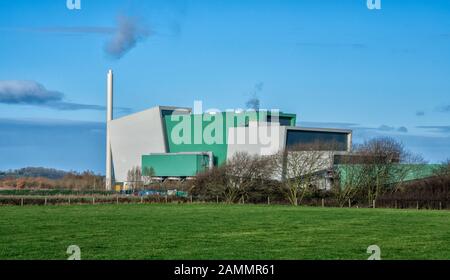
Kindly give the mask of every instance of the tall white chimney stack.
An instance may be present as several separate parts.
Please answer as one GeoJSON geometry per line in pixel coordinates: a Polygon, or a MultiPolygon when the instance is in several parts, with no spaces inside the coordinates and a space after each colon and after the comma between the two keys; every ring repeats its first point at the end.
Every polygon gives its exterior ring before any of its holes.
{"type": "Polygon", "coordinates": [[[108,122],[112,120],[113,118],[113,71],[111,70],[109,70],[107,76],[107,120],[108,122]]]}
{"type": "Polygon", "coordinates": [[[112,70],[109,70],[107,76],[107,119],[106,142],[106,190],[112,190],[112,155],[110,137],[110,123],[113,119],[113,74],[112,70]]]}

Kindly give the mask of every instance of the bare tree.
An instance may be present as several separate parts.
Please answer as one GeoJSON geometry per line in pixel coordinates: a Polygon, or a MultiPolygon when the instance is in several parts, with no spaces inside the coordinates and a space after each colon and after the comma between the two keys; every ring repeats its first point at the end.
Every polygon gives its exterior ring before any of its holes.
{"type": "Polygon", "coordinates": [[[362,174],[362,169],[359,160],[358,156],[353,155],[353,156],[348,155],[341,157],[341,161],[339,163],[334,169],[335,176],[333,184],[333,191],[340,206],[343,207],[349,200],[353,200],[358,193],[362,192],[366,182],[364,174],[362,174]]]}
{"type": "MultiPolygon", "coordinates": [[[[430,189],[434,190],[435,189],[441,189],[436,192],[440,192],[444,193],[449,191],[450,186],[450,159],[448,159],[433,171],[433,179],[428,181],[432,181],[433,186],[427,188],[428,190],[430,189]]],[[[440,196],[445,198],[445,195],[440,196]]],[[[449,196],[447,199],[450,198],[449,196]]]]}
{"type": "Polygon", "coordinates": [[[263,157],[256,155],[251,155],[247,153],[240,152],[233,155],[233,157],[225,164],[225,172],[227,183],[227,190],[225,194],[226,201],[230,203],[234,202],[239,196],[242,200],[248,197],[250,188],[254,185],[268,180],[271,176],[271,166],[272,162],[269,157],[263,157]]]}
{"type": "Polygon", "coordinates": [[[282,151],[273,157],[273,165],[276,179],[277,178],[282,181],[281,185],[282,190],[286,197],[292,205],[298,205],[303,199],[308,192],[312,189],[313,185],[317,185],[319,180],[323,178],[325,172],[331,168],[332,164],[332,145],[318,142],[310,143],[299,144],[289,147],[289,150],[282,151]]]}
{"type": "Polygon", "coordinates": [[[154,176],[155,178],[155,172],[153,167],[147,167],[147,166],[143,168],[142,173],[142,177],[144,180],[144,185],[151,184],[153,179],[154,176]]]}
{"type": "Polygon", "coordinates": [[[408,176],[416,172],[420,166],[424,161],[420,156],[412,154],[404,148],[403,144],[392,138],[386,137],[375,138],[356,147],[355,152],[359,159],[360,177],[365,188],[366,188],[369,204],[386,191],[394,191],[404,183],[408,176]]]}
{"type": "Polygon", "coordinates": [[[236,153],[227,163],[219,167],[214,168],[203,173],[197,176],[195,186],[192,193],[206,197],[219,196],[227,203],[233,203],[238,201],[239,199],[244,200],[251,196],[251,192],[256,190],[255,186],[261,185],[273,175],[270,168],[272,162],[270,158],[253,155],[246,153],[236,153]]]}
{"type": "Polygon", "coordinates": [[[446,161],[442,163],[440,167],[435,170],[434,175],[442,178],[448,177],[446,178],[450,177],[450,159],[447,159],[446,161]]]}
{"type": "Polygon", "coordinates": [[[127,182],[133,190],[139,189],[142,188],[143,185],[141,168],[138,166],[136,166],[132,168],[127,172],[127,182]]]}
{"type": "Polygon", "coordinates": [[[223,197],[227,200],[228,196],[227,183],[226,174],[224,166],[219,167],[215,167],[211,169],[197,175],[194,183],[189,191],[194,195],[208,199],[218,196],[223,197]]]}

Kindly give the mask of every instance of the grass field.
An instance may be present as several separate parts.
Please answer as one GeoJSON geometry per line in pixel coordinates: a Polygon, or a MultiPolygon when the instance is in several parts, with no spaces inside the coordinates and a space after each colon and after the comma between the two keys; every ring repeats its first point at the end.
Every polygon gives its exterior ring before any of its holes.
{"type": "Polygon", "coordinates": [[[358,259],[363,260],[369,258],[366,252],[368,245],[377,244],[381,249],[381,258],[386,259],[450,259],[450,211],[430,211],[371,209],[306,208],[305,207],[238,205],[192,205],[160,204],[136,205],[108,205],[0,207],[0,259],[67,259],[66,248],[74,244],[81,247],[81,259],[358,259]]]}

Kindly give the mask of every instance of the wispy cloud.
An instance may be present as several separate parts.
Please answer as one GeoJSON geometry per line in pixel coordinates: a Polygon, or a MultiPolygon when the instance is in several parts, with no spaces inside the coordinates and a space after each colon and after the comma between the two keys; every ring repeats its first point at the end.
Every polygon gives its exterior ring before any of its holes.
{"type": "Polygon", "coordinates": [[[377,128],[377,129],[381,131],[394,131],[395,129],[395,127],[390,126],[386,125],[382,125],[377,128]]]}
{"type": "Polygon", "coordinates": [[[450,113],[450,105],[443,105],[445,106],[440,106],[436,108],[436,111],[446,113],[450,113]]]}
{"type": "Polygon", "coordinates": [[[433,132],[446,133],[450,133],[450,126],[439,126],[435,125],[437,126],[417,126],[417,128],[425,129],[433,132]]]}
{"type": "Polygon", "coordinates": [[[409,131],[407,127],[403,126],[397,127],[383,124],[378,127],[374,127],[364,126],[356,123],[332,122],[301,122],[297,125],[302,126],[308,127],[329,128],[337,128],[357,130],[361,132],[364,131],[370,131],[384,133],[382,132],[396,133],[394,132],[401,133],[406,133],[409,131]]]}
{"type": "MultiPolygon", "coordinates": [[[[105,106],[89,104],[82,104],[64,101],[65,95],[58,91],[50,90],[41,84],[33,81],[9,80],[3,81],[0,80],[0,103],[7,104],[32,105],[50,108],[63,111],[88,110],[105,111],[105,106]]],[[[116,108],[125,113],[132,111],[129,108],[116,108]]]]}
{"type": "Polygon", "coordinates": [[[425,112],[423,111],[416,111],[415,115],[420,117],[425,115],[425,112]]]}
{"type": "Polygon", "coordinates": [[[57,26],[52,27],[47,27],[25,28],[21,28],[7,29],[10,30],[27,32],[46,33],[51,33],[64,35],[65,34],[101,34],[103,35],[114,34],[116,27],[107,27],[85,26],[71,27],[57,26]]]}
{"type": "Polygon", "coordinates": [[[335,122],[313,122],[304,121],[297,123],[298,126],[305,127],[310,127],[329,128],[337,128],[352,129],[360,125],[356,123],[335,122]]]}
{"type": "Polygon", "coordinates": [[[358,127],[359,129],[372,130],[380,132],[388,132],[393,133],[391,132],[407,133],[409,129],[404,126],[401,126],[397,127],[383,124],[378,127],[358,127]]]}
{"type": "MultiPolygon", "coordinates": [[[[43,105],[45,106],[52,109],[63,111],[72,111],[85,110],[102,111],[106,111],[106,106],[97,105],[93,104],[82,104],[78,103],[68,102],[58,101],[60,102],[49,102],[43,105]]],[[[134,111],[130,108],[124,107],[114,107],[114,110],[118,111],[123,114],[128,114],[133,112],[134,111]]]]}
{"type": "Polygon", "coordinates": [[[104,106],[99,105],[83,104],[67,102],[59,101],[57,102],[49,102],[44,105],[47,106],[47,107],[63,111],[67,111],[86,110],[91,110],[102,111],[106,110],[104,106]]]}
{"type": "Polygon", "coordinates": [[[402,133],[400,134],[406,133],[409,131],[407,127],[403,126],[395,127],[397,126],[391,126],[383,124],[377,127],[365,126],[357,126],[353,129],[357,129],[363,131],[372,131],[380,133],[387,133],[390,134],[388,135],[402,133]]]}
{"type": "Polygon", "coordinates": [[[82,121],[78,120],[60,119],[33,118],[15,118],[17,119],[11,118],[0,118],[0,127],[22,126],[24,127],[29,126],[44,127],[42,126],[49,127],[56,127],[60,126],[69,127],[75,126],[96,129],[104,127],[106,123],[100,122],[82,121]]]}
{"type": "Polygon", "coordinates": [[[104,172],[104,158],[105,140],[106,124],[103,122],[91,122],[57,119],[8,119],[0,118],[0,158],[9,160],[4,160],[0,161],[0,170],[28,166],[39,166],[56,167],[67,170],[84,170],[89,169],[98,172],[104,172]]]}
{"type": "Polygon", "coordinates": [[[120,15],[117,20],[117,27],[112,38],[107,43],[105,47],[105,52],[114,58],[119,59],[136,46],[138,42],[145,40],[151,33],[149,29],[144,25],[136,18],[120,15]]]}
{"type": "Polygon", "coordinates": [[[349,47],[355,49],[366,49],[368,46],[366,44],[362,43],[342,43],[322,42],[300,42],[296,44],[298,45],[296,46],[307,47],[315,47],[328,48],[333,47],[331,48],[342,47],[349,47]]]}
{"type": "Polygon", "coordinates": [[[120,59],[128,52],[135,47],[138,43],[143,41],[149,37],[152,33],[149,27],[148,27],[140,20],[136,17],[125,15],[118,15],[116,22],[116,26],[73,26],[69,27],[59,26],[49,27],[1,28],[1,30],[9,30],[23,32],[28,32],[45,33],[63,35],[83,35],[90,34],[106,36],[110,37],[105,44],[104,50],[106,54],[115,59],[120,59]]]}
{"type": "Polygon", "coordinates": [[[397,131],[403,133],[407,133],[408,131],[408,129],[406,127],[402,126],[398,128],[397,127],[397,131]]]}
{"type": "Polygon", "coordinates": [[[407,133],[408,131],[408,129],[404,126],[397,127],[385,125],[382,125],[377,128],[374,129],[377,130],[387,132],[392,132],[394,131],[402,133],[407,133]]]}
{"type": "Polygon", "coordinates": [[[33,81],[28,81],[10,80],[8,81],[0,81],[0,103],[13,104],[44,104],[50,102],[54,102],[62,100],[63,96],[64,96],[61,92],[48,90],[40,84],[33,81]]]}

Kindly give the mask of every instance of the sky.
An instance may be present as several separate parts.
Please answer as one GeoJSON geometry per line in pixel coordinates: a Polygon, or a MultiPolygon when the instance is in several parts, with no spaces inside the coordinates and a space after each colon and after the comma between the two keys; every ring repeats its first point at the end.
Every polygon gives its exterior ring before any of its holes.
{"type": "Polygon", "coordinates": [[[299,126],[350,128],[354,133],[354,142],[359,143],[377,136],[388,136],[398,139],[412,152],[420,154],[430,162],[440,162],[450,157],[450,0],[413,0],[405,1],[381,0],[381,9],[368,9],[366,0],[297,0],[293,1],[247,0],[208,1],[168,0],[80,0],[80,9],[68,9],[66,0],[1,0],[0,6],[0,170],[37,166],[80,171],[89,169],[103,174],[105,162],[106,72],[112,68],[115,75],[115,118],[158,105],[192,107],[195,100],[203,101],[203,108],[231,109],[244,108],[248,99],[259,98],[261,108],[274,109],[297,114],[299,126]]]}

